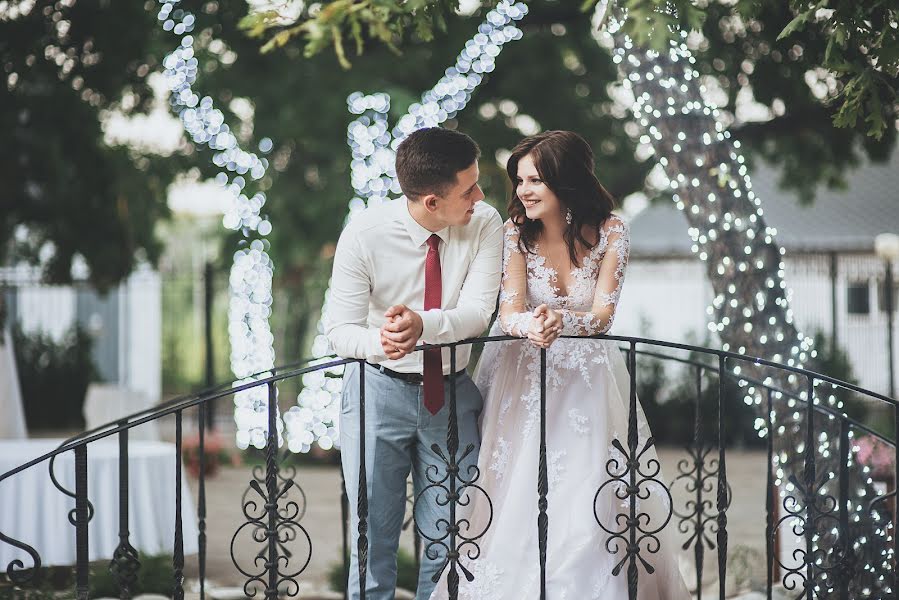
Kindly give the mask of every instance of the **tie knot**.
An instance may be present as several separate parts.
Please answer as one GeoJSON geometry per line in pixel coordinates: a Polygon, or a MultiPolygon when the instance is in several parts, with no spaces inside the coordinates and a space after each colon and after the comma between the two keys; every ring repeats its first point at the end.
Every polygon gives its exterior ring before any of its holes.
{"type": "Polygon", "coordinates": [[[427,243],[430,249],[435,251],[438,249],[440,238],[437,234],[433,234],[428,238],[427,243]]]}

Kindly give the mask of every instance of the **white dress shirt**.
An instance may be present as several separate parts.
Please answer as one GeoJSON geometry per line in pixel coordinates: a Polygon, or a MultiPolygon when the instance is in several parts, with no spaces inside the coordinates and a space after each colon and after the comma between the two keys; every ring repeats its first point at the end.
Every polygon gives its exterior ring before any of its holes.
{"type": "MultiPolygon", "coordinates": [[[[426,241],[433,234],[411,218],[405,198],[366,209],[352,218],[343,231],[337,244],[325,321],[325,333],[334,351],[341,357],[363,359],[403,373],[422,373],[422,352],[417,351],[397,360],[388,360],[380,341],[380,328],[386,321],[384,314],[390,306],[403,304],[421,316],[424,327],[419,343],[449,343],[477,336],[485,331],[494,312],[501,278],[503,233],[501,219],[495,208],[483,202],[477,203],[469,224],[448,227],[436,232],[441,240],[439,247],[442,281],[442,308],[424,311],[425,261],[428,247],[426,241]]],[[[456,371],[468,365],[471,345],[462,345],[456,350],[456,371]]],[[[443,374],[450,373],[449,348],[443,351],[443,374]]]]}

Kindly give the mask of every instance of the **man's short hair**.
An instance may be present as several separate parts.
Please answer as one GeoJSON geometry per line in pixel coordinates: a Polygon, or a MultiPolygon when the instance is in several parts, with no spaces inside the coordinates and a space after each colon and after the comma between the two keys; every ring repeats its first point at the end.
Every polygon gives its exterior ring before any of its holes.
{"type": "Polygon", "coordinates": [[[407,198],[414,200],[430,194],[443,195],[457,182],[457,174],[468,168],[477,161],[480,155],[480,149],[470,137],[462,133],[437,127],[431,127],[418,130],[409,135],[397,148],[396,161],[396,172],[401,189],[407,198]]]}

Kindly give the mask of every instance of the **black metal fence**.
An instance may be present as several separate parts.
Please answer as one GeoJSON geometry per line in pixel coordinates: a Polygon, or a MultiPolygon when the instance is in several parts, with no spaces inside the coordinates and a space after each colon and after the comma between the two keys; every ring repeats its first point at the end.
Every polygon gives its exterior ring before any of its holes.
{"type": "MultiPolygon", "coordinates": [[[[647,472],[638,458],[655,444],[652,438],[640,439],[637,428],[637,383],[642,360],[671,360],[696,373],[693,439],[673,481],[663,487],[668,496],[676,483],[685,485],[690,497],[681,508],[672,503],[664,525],[675,527],[685,540],[680,549],[693,552],[699,599],[706,551],[715,552],[719,598],[724,600],[728,561],[728,509],[740,483],[728,480],[725,420],[729,408],[723,392],[729,378],[762,402],[767,451],[765,524],[767,595],[778,582],[796,598],[898,598],[899,579],[894,566],[899,543],[895,534],[897,460],[892,464],[893,489],[875,496],[860,496],[853,474],[859,471],[852,440],[862,433],[889,445],[895,458],[898,452],[894,443],[826,403],[815,390],[818,383],[892,408],[896,434],[899,430],[897,401],[822,374],[746,355],[642,338],[594,336],[617,343],[626,356],[630,382],[627,438],[612,442],[624,458],[623,469],[605,463],[610,482],[618,483],[616,494],[625,506],[613,529],[594,516],[589,519],[604,530],[609,551],[617,556],[615,575],[627,578],[630,599],[634,597],[658,547],[658,524],[650,528],[640,514],[639,499],[646,498],[648,482],[657,481],[658,470],[647,472]],[[776,415],[787,410],[802,427],[786,432],[799,460],[793,465],[776,460],[775,440],[780,435],[776,415]],[[717,381],[718,397],[715,431],[703,431],[700,398],[709,374],[717,381]],[[737,364],[788,375],[795,389],[776,388],[769,378],[757,379],[733,372],[737,364]],[[802,542],[786,564],[776,551],[777,532],[785,523],[802,542]],[[834,459],[832,447],[821,445],[823,431],[838,431],[836,472],[818,468],[834,459]],[[777,479],[790,482],[782,503],[774,492],[777,479]],[[683,350],[707,360],[686,359],[670,353],[683,350]]],[[[54,450],[0,476],[0,486],[16,486],[15,474],[46,463],[55,486],[76,501],[68,518],[75,530],[76,559],[74,594],[80,600],[89,598],[88,524],[95,512],[88,496],[88,453],[93,442],[118,435],[119,505],[120,541],[109,567],[123,599],[133,596],[139,557],[129,540],[129,429],[171,415],[175,418],[176,482],[172,595],[176,600],[184,597],[184,543],[181,508],[181,469],[182,423],[186,410],[199,411],[198,552],[200,599],[205,599],[207,546],[205,472],[206,412],[214,402],[260,385],[268,389],[268,424],[264,465],[256,468],[241,502],[247,520],[235,531],[232,543],[243,531],[262,547],[250,567],[240,565],[231,551],[235,566],[246,579],[244,590],[251,596],[262,590],[266,598],[298,594],[300,578],[311,560],[313,543],[302,522],[306,504],[290,497],[291,492],[303,494],[295,470],[285,472],[280,463],[276,397],[279,382],[358,361],[336,360],[312,365],[295,364],[280,367],[240,385],[227,384],[178,399],[68,440],[54,450]],[[52,470],[57,455],[74,452],[75,491],[62,486],[52,470]],[[289,546],[298,539],[307,550],[297,553],[289,546]]],[[[442,491],[451,515],[438,534],[425,536],[420,523],[415,525],[425,547],[442,547],[450,599],[457,597],[461,573],[468,578],[472,553],[463,550],[478,544],[478,535],[465,534],[457,510],[465,491],[478,485],[478,471],[460,472],[459,465],[467,449],[459,449],[454,379],[448,399],[449,421],[445,448],[436,448],[444,463],[444,474],[429,483],[442,491]]],[[[540,432],[538,484],[534,497],[538,510],[537,523],[541,598],[546,598],[547,535],[552,523],[547,512],[549,490],[545,423],[547,407],[547,350],[540,350],[540,432]]],[[[31,557],[31,565],[15,559],[4,570],[17,591],[32,587],[42,564],[40,550],[0,532],[0,542],[21,549],[31,557]]],[[[369,561],[368,497],[359,493],[357,543],[360,597],[366,597],[364,586],[369,561]]],[[[453,373],[459,344],[507,342],[518,338],[490,337],[449,344],[453,373]]],[[[360,435],[365,436],[365,369],[360,369],[360,435]]],[[[364,438],[360,440],[360,462],[357,489],[367,490],[364,438]]],[[[343,542],[348,540],[346,514],[343,523],[343,542]]]]}

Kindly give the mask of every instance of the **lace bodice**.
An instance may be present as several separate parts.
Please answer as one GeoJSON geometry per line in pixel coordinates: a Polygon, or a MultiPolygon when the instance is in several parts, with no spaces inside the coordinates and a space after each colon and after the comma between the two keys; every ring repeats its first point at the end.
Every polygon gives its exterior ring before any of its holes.
{"type": "Polygon", "coordinates": [[[523,252],[519,246],[518,228],[509,220],[504,225],[503,277],[500,297],[499,320],[502,330],[509,335],[525,337],[537,306],[545,304],[559,312],[563,323],[562,335],[592,335],[607,332],[611,327],[623,283],[629,252],[629,230],[627,224],[616,215],[611,215],[602,226],[598,243],[584,257],[581,264],[571,271],[572,278],[567,294],[563,295],[558,285],[558,274],[540,253],[539,245],[534,247],[535,252],[523,252]]]}

